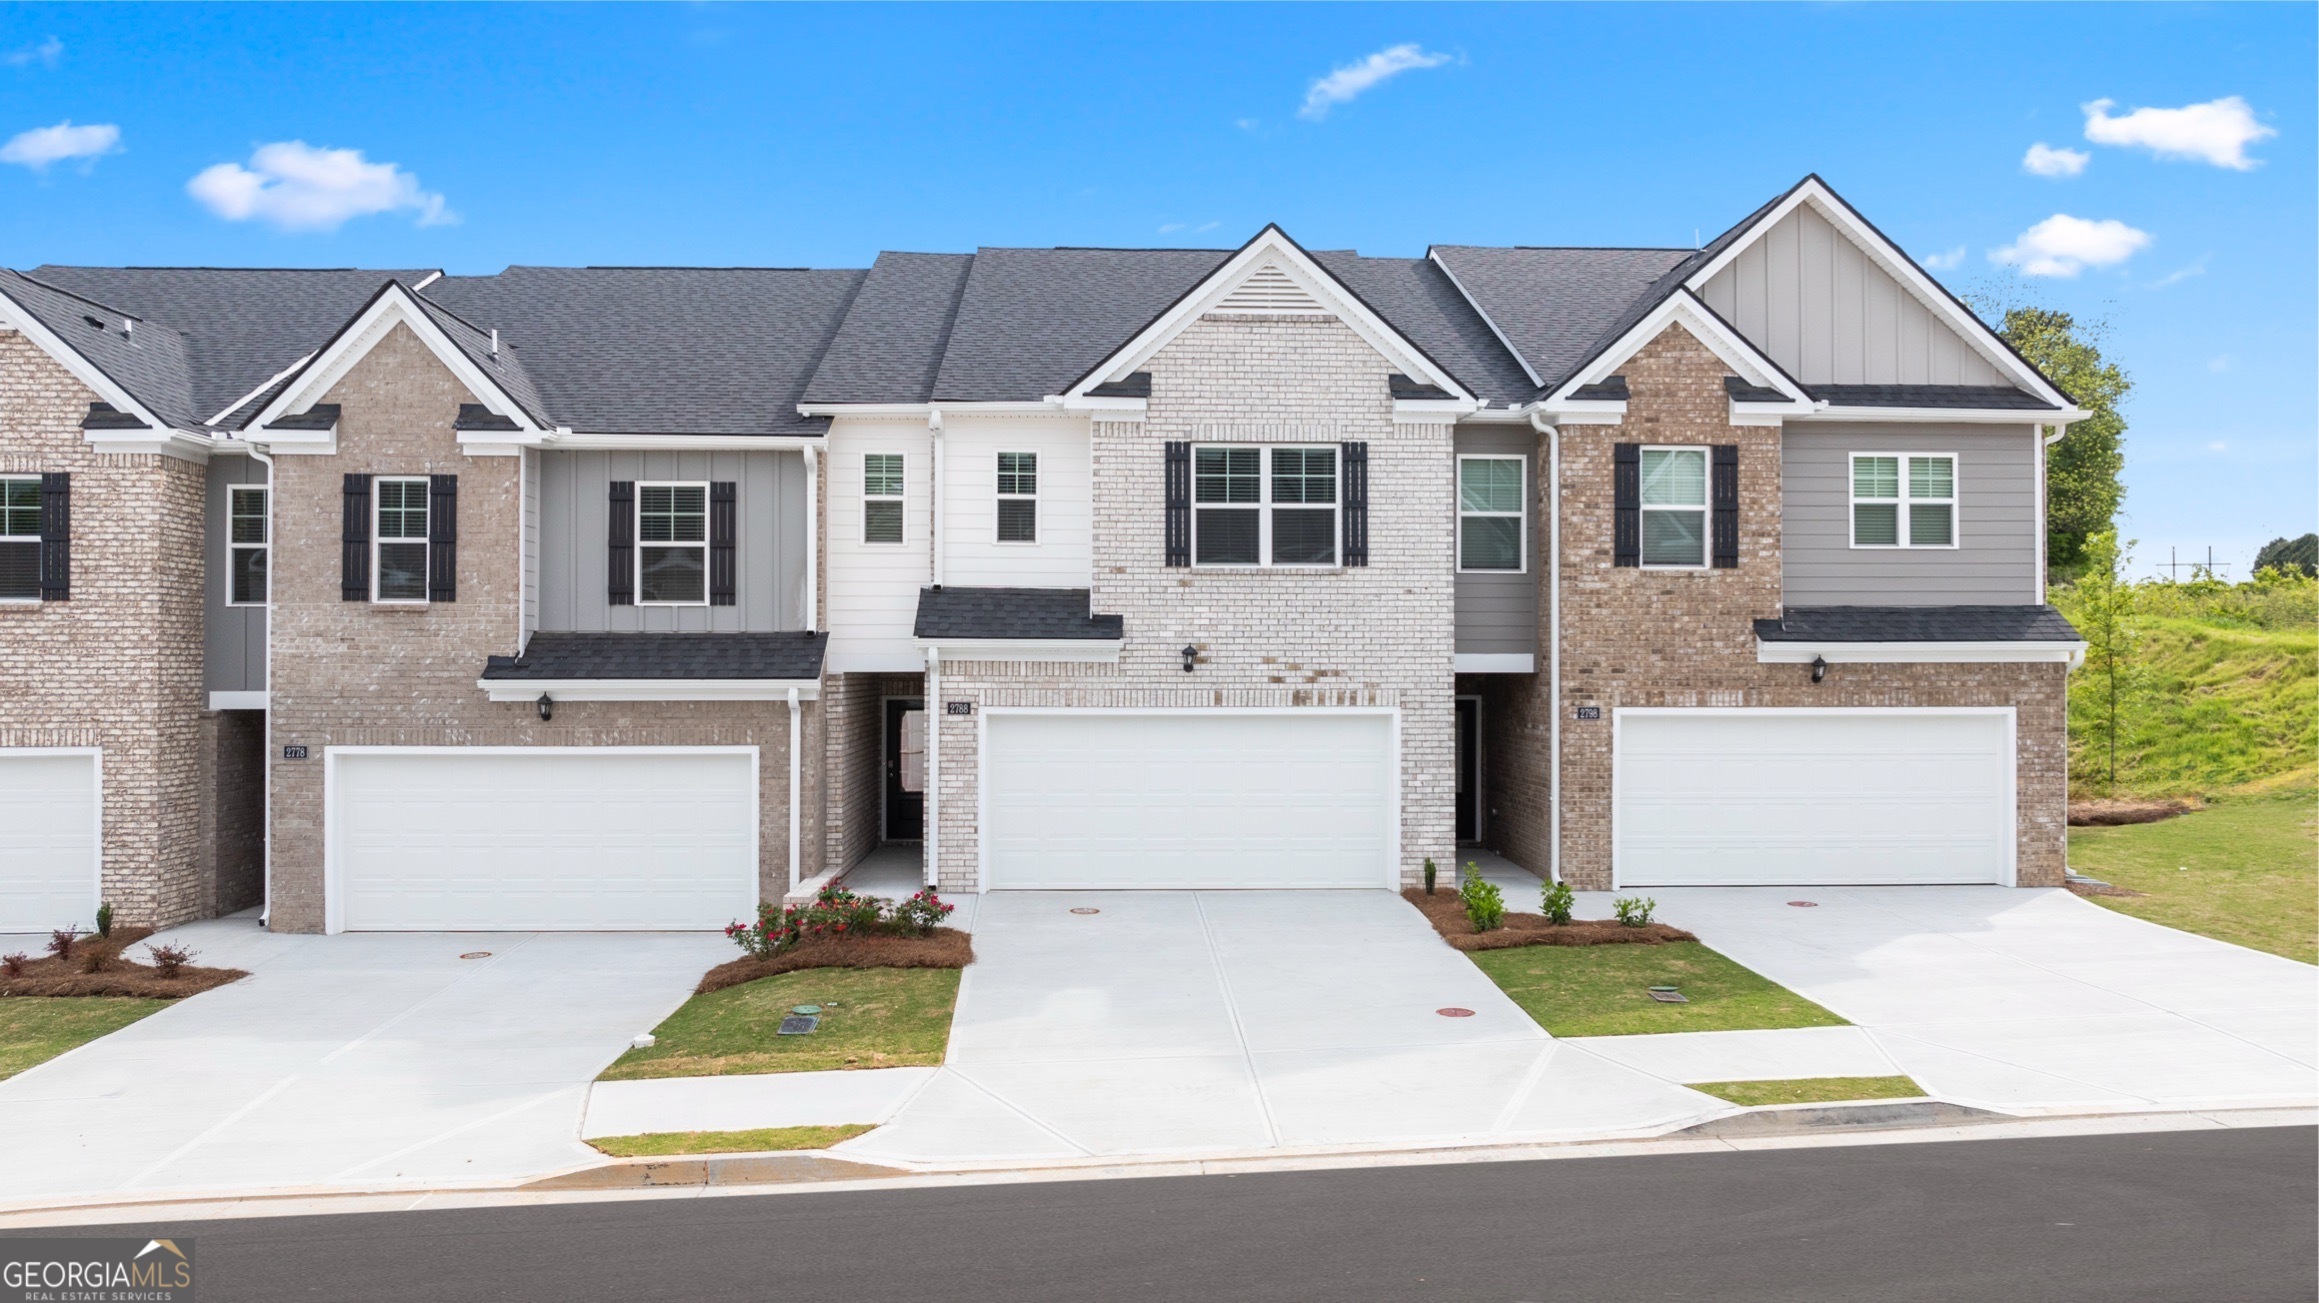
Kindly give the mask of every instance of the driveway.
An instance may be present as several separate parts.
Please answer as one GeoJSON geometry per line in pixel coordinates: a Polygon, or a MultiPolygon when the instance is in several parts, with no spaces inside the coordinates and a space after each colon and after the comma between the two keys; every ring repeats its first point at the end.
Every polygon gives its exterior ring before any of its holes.
{"type": "Polygon", "coordinates": [[[706,967],[731,956],[731,944],[716,934],[347,934],[329,937],[267,934],[247,919],[192,924],[169,935],[200,951],[200,963],[249,969],[249,978],[193,998],[0,1084],[0,1200],[221,1188],[255,1189],[312,1185],[389,1187],[501,1182],[600,1159],[577,1140],[587,1083],[627,1045],[681,1003],[706,967]]]}
{"type": "Polygon", "coordinates": [[[1727,1110],[1727,1105],[1553,1040],[1395,894],[1383,891],[1007,892],[982,896],[974,922],[977,963],[965,970],[947,1063],[889,1124],[839,1148],[859,1158],[951,1163],[1334,1146],[1396,1146],[1651,1131],[1727,1110]]]}
{"type": "MultiPolygon", "coordinates": [[[[1920,886],[1876,888],[1653,888],[1660,920],[1695,931],[1709,946],[1862,1026],[1897,1066],[1937,1096],[1960,1103],[2028,1113],[2311,1104],[2319,1093],[2319,968],[2119,915],[2061,890],[1920,886]]],[[[1581,897],[1581,914],[1608,913],[1609,895],[1581,897]]]]}

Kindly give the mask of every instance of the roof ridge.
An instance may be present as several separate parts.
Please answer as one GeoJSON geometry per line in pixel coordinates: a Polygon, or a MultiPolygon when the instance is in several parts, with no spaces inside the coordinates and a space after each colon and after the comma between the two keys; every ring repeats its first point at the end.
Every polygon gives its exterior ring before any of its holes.
{"type": "Polygon", "coordinates": [[[14,269],[4,269],[21,280],[49,291],[115,314],[129,320],[144,322],[147,318],[40,279],[14,269]]]}

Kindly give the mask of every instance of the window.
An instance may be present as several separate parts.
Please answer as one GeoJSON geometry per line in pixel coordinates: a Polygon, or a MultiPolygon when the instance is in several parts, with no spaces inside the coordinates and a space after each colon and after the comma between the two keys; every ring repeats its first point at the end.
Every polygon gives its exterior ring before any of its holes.
{"type": "Polygon", "coordinates": [[[864,466],[863,542],[867,544],[898,544],[904,542],[904,457],[900,454],[873,454],[865,455],[864,466]]]}
{"type": "Polygon", "coordinates": [[[380,602],[422,602],[427,601],[429,480],[425,478],[381,478],[375,481],[376,518],[374,580],[374,600],[380,602]]]}
{"type": "Polygon", "coordinates": [[[705,605],[707,600],[707,487],[706,483],[668,484],[639,483],[637,487],[637,600],[639,604],[678,605],[705,605]]]}
{"type": "Polygon", "coordinates": [[[1640,451],[1641,565],[1692,569],[1707,566],[1708,504],[1708,449],[1703,447],[1645,448],[1640,451]]]}
{"type": "Polygon", "coordinates": [[[41,480],[36,476],[0,478],[0,600],[36,600],[40,599],[41,521],[41,480]]]}
{"type": "Polygon", "coordinates": [[[1203,447],[1194,449],[1194,563],[1204,566],[1328,566],[1336,564],[1339,508],[1336,447],[1203,447]]]}
{"type": "Polygon", "coordinates": [[[1956,547],[1955,455],[1951,454],[1854,454],[1851,459],[1852,485],[1852,542],[1854,547],[1956,547]]]}
{"type": "Polygon", "coordinates": [[[267,498],[268,489],[264,487],[234,487],[229,489],[227,533],[228,548],[227,605],[264,605],[267,600],[269,552],[267,498]]]}
{"type": "Polygon", "coordinates": [[[1524,463],[1521,457],[1468,456],[1459,458],[1459,569],[1469,571],[1523,571],[1525,559],[1524,512],[1524,463]]]}
{"type": "Polygon", "coordinates": [[[997,455],[997,541],[1004,543],[1031,543],[1036,541],[1036,499],[1037,457],[1035,453],[1014,453],[1002,452],[997,455]]]}

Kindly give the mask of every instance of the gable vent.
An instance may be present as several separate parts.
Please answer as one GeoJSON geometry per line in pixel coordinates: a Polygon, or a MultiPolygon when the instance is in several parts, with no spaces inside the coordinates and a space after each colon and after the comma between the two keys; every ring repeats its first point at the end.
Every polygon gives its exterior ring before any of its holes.
{"type": "Polygon", "coordinates": [[[1276,264],[1267,264],[1260,267],[1222,299],[1214,310],[1220,312],[1313,315],[1334,315],[1276,264]]]}

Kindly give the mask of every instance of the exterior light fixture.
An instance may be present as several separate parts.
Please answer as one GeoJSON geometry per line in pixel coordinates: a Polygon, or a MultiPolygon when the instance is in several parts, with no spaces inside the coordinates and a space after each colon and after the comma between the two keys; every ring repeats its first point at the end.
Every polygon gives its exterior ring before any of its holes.
{"type": "Polygon", "coordinates": [[[554,705],[551,697],[544,692],[535,702],[539,720],[544,723],[552,720],[554,705]]]}
{"type": "Polygon", "coordinates": [[[1824,658],[1816,655],[1811,664],[1811,682],[1816,685],[1822,682],[1827,671],[1828,665],[1824,658]]]}
{"type": "Polygon", "coordinates": [[[1196,645],[1188,644],[1181,650],[1183,672],[1190,673],[1194,671],[1198,649],[1196,645]]]}

